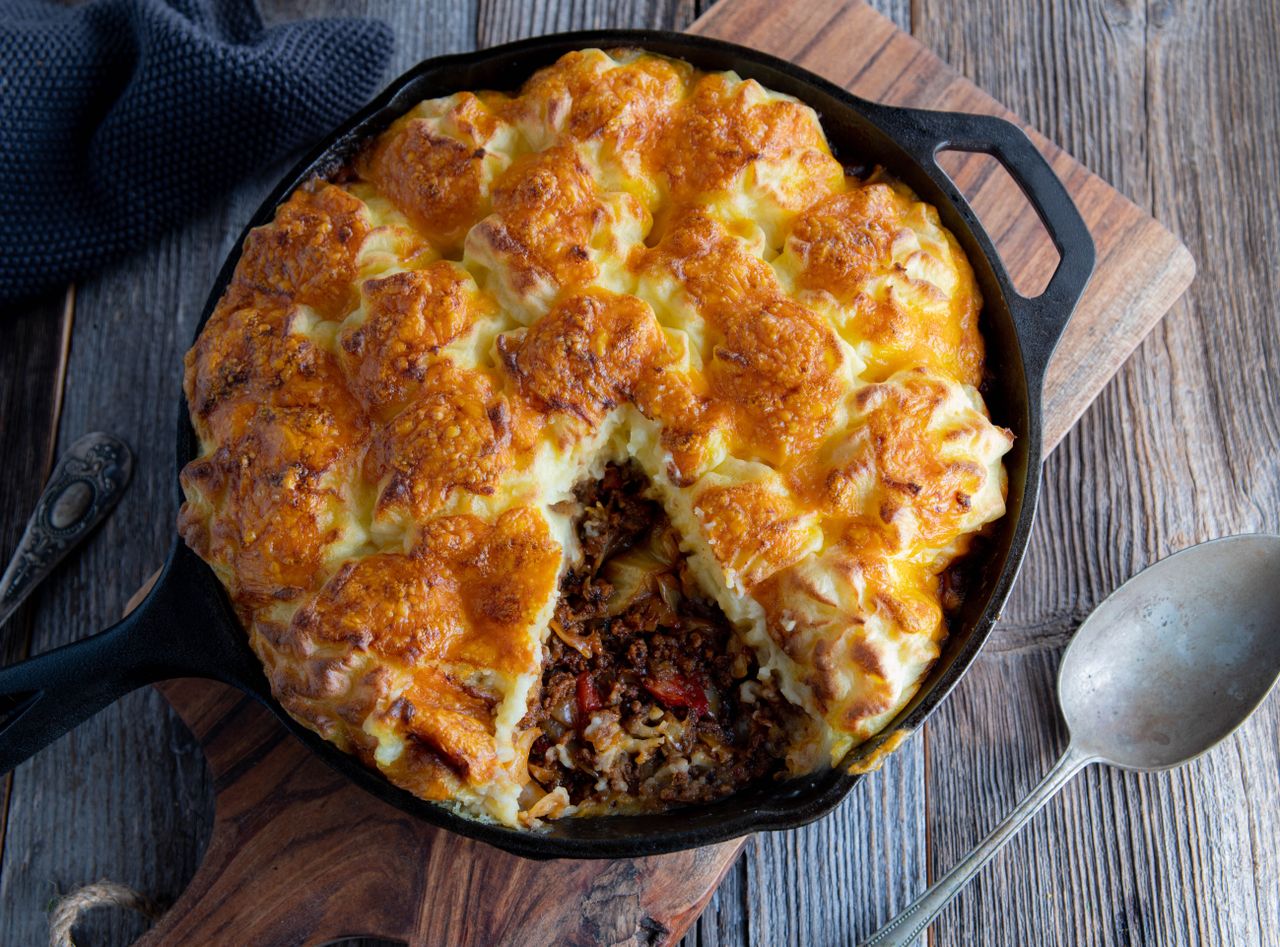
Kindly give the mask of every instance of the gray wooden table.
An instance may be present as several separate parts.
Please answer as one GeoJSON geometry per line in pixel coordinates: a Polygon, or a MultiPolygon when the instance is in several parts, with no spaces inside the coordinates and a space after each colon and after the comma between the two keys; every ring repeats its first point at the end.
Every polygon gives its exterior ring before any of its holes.
{"type": "MultiPolygon", "coordinates": [[[[1280,140],[1280,8],[1273,2],[1164,0],[878,0],[874,4],[1180,234],[1201,265],[1197,284],[1127,364],[1048,462],[1042,512],[1018,588],[983,656],[927,727],[827,819],[804,830],[756,838],[688,937],[689,944],[846,944],[868,933],[965,852],[1037,780],[1065,743],[1051,700],[1057,662],[1076,623],[1113,587],[1153,560],[1196,541],[1240,531],[1280,530],[1280,140]]],[[[0,551],[12,549],[58,446],[94,428],[122,433],[138,451],[135,481],[114,517],[0,633],[0,659],[11,661],[85,635],[115,619],[132,590],[158,565],[174,531],[173,428],[181,360],[219,261],[280,170],[270,169],[205,214],[68,295],[0,317],[0,551]]],[[[1138,776],[1091,770],[1067,788],[943,916],[929,935],[931,943],[1280,944],[1280,700],[1274,698],[1256,720],[1210,756],[1172,775],[1138,776]]],[[[146,689],[106,711],[0,782],[0,945],[42,944],[48,903],[58,894],[102,877],[123,881],[163,901],[175,898],[195,869],[208,830],[212,794],[199,751],[162,699],[146,689]]],[[[340,12],[378,15],[396,25],[395,73],[424,57],[561,29],[609,26],[682,27],[700,12],[699,0],[479,0],[424,3],[279,0],[266,5],[272,19],[340,12]]],[[[125,914],[98,912],[77,929],[83,946],[130,943],[146,925],[125,914]]]]}

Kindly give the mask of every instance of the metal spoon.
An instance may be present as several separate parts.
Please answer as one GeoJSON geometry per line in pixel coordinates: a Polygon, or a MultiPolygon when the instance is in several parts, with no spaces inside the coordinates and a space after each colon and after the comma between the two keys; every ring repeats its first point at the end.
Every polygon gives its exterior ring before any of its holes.
{"type": "Polygon", "coordinates": [[[1082,624],[1064,654],[1059,673],[1058,699],[1071,736],[1067,750],[1046,777],[975,850],[863,945],[909,945],[1008,840],[1077,772],[1093,761],[1141,772],[1170,769],[1204,754],[1234,732],[1263,701],[1280,674],[1280,536],[1244,535],[1212,541],[1181,551],[1149,567],[1116,590],[1082,624]]]}

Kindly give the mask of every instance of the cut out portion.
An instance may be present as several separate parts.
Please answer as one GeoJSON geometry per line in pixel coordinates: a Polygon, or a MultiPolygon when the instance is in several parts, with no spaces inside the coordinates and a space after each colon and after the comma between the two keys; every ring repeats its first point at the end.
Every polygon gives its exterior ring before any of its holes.
{"type": "Polygon", "coordinates": [[[990,155],[958,151],[944,151],[938,154],[938,163],[966,197],[992,240],[1018,292],[1027,297],[1037,297],[1048,284],[1060,261],[1060,256],[1043,224],[1021,188],[998,160],[990,155]]]}
{"type": "Polygon", "coordinates": [[[676,535],[659,503],[645,497],[649,482],[637,465],[609,465],[601,481],[578,487],[580,560],[563,578],[551,634],[545,646],[541,698],[522,724],[534,737],[529,758],[530,791],[546,793],[547,816],[568,804],[579,814],[655,810],[718,799],[757,779],[781,771],[800,710],[790,705],[770,684],[757,680],[758,661],[717,605],[706,597],[687,566],[676,535]]]}

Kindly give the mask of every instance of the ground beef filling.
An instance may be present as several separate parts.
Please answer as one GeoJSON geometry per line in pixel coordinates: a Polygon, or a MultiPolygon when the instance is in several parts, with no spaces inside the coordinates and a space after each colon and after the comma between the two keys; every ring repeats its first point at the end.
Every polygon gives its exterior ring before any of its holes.
{"type": "Polygon", "coordinates": [[[522,725],[541,730],[530,751],[529,774],[547,793],[561,786],[580,811],[649,810],[717,799],[779,770],[788,744],[788,725],[798,713],[769,685],[756,679],[758,667],[754,654],[738,639],[719,607],[703,596],[678,547],[678,541],[660,505],[644,496],[648,481],[636,467],[609,466],[600,481],[579,487],[581,563],[564,577],[546,648],[541,693],[522,725]]]}

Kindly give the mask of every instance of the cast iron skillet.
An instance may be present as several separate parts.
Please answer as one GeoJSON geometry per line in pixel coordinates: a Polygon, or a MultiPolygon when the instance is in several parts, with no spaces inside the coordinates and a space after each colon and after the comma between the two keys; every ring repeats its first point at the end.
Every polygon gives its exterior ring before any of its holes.
{"type": "MultiPolygon", "coordinates": [[[[889,733],[918,728],[965,672],[994,625],[1019,567],[1028,540],[1038,493],[1041,462],[1041,389],[1047,362],[1094,269],[1095,251],[1089,232],[1063,186],[1021,129],[997,118],[889,107],[865,101],[788,62],[726,42],[662,31],[594,31],[553,35],[424,62],[400,78],[289,173],[251,219],[249,228],[268,223],[277,205],[308,178],[337,171],[365,141],[421,100],[475,88],[516,89],[532,72],[573,49],[633,45],[688,61],[705,70],[731,70],[809,103],[818,113],[838,158],[851,168],[882,164],[935,206],[970,258],[986,304],[981,318],[991,379],[984,393],[994,421],[1014,431],[1016,443],[1006,460],[1009,477],[1007,513],[968,561],[966,602],[949,620],[951,630],[942,654],[915,696],[880,738],[852,752],[845,764],[866,758],[889,733]],[[1031,300],[1016,292],[979,220],[934,158],[943,149],[988,153],[998,159],[1030,198],[1062,259],[1043,294],[1031,300]]],[[[180,541],[175,541],[158,582],[139,608],[115,626],[96,635],[0,671],[0,773],[7,772],[104,706],[141,685],[178,676],[208,677],[234,685],[260,701],[313,752],[370,793],[427,822],[527,857],[633,857],[706,845],[760,830],[792,829],[830,811],[861,778],[839,768],[786,782],[755,785],[721,801],[654,815],[558,821],[540,835],[465,819],[410,795],[292,719],[271,696],[265,676],[213,572],[180,541]]],[[[179,468],[198,453],[184,401],[179,410],[177,457],[179,468]]],[[[213,287],[203,318],[213,311],[241,254],[236,244],[213,287]]]]}

